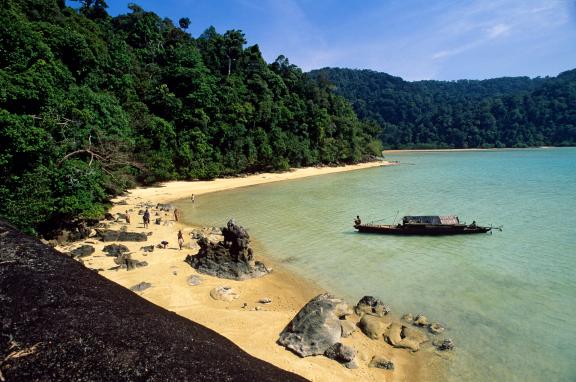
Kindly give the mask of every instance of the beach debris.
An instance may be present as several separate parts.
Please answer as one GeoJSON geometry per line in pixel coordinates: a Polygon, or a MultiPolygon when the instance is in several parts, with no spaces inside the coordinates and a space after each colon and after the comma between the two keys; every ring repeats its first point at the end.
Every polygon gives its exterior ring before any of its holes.
{"type": "Polygon", "coordinates": [[[210,291],[210,295],[213,299],[217,300],[226,301],[231,301],[235,299],[239,298],[239,294],[232,288],[228,286],[217,286],[210,291]]]}
{"type": "Polygon", "coordinates": [[[266,297],[261,299],[257,302],[259,303],[264,304],[269,304],[273,301],[269,298],[266,297]]]}
{"type": "Polygon", "coordinates": [[[187,278],[187,284],[191,286],[195,286],[200,284],[203,282],[203,278],[197,275],[192,275],[187,278]]]}
{"type": "Polygon", "coordinates": [[[414,319],[414,324],[418,326],[429,326],[430,322],[429,324],[428,318],[424,315],[420,314],[414,319]]]}
{"type": "Polygon", "coordinates": [[[390,321],[381,317],[366,314],[362,316],[358,326],[365,335],[374,340],[381,339],[391,325],[390,321]]]}
{"type": "Polygon", "coordinates": [[[432,334],[436,335],[441,333],[445,331],[445,327],[438,323],[434,323],[429,326],[429,330],[432,334]]]}
{"type": "Polygon", "coordinates": [[[83,245],[70,251],[70,256],[80,258],[89,256],[95,252],[95,248],[93,246],[89,245],[83,245]]]}
{"type": "Polygon", "coordinates": [[[394,363],[382,357],[378,356],[374,356],[371,360],[368,366],[372,368],[379,368],[387,370],[394,370],[394,363]]]}
{"type": "Polygon", "coordinates": [[[163,240],[165,241],[161,241],[161,248],[166,249],[166,248],[169,243],[170,242],[163,240]]]}
{"type": "Polygon", "coordinates": [[[154,245],[150,245],[148,246],[144,246],[140,248],[142,251],[147,252],[153,252],[154,250],[154,245]]]}
{"type": "Polygon", "coordinates": [[[152,285],[151,283],[145,282],[141,282],[135,285],[130,288],[129,289],[134,292],[140,292],[145,290],[151,287],[152,285]]]}
{"type": "Polygon", "coordinates": [[[341,327],[340,320],[352,314],[352,310],[346,302],[327,293],[315,297],[304,306],[280,334],[278,342],[301,357],[324,354],[327,349],[334,344],[340,341],[342,328],[341,327]]]}
{"type": "Polygon", "coordinates": [[[341,323],[341,335],[344,339],[350,336],[355,332],[358,330],[357,326],[355,325],[351,322],[347,320],[341,320],[340,325],[341,323]]]}
{"type": "Polygon", "coordinates": [[[413,315],[410,313],[406,313],[400,318],[404,321],[409,323],[413,323],[414,319],[413,315]]]}
{"type": "Polygon", "coordinates": [[[325,356],[338,362],[351,369],[354,369],[358,367],[357,363],[355,361],[356,354],[356,350],[350,346],[337,342],[329,347],[324,354],[325,356]]]}
{"type": "Polygon", "coordinates": [[[390,307],[382,302],[382,301],[372,296],[364,296],[360,300],[355,307],[356,314],[360,316],[365,313],[382,317],[386,315],[390,312],[390,307]]]}
{"type": "Polygon", "coordinates": [[[453,350],[455,346],[454,342],[452,339],[448,338],[443,340],[434,341],[433,344],[438,350],[442,351],[453,350]]]}
{"type": "Polygon", "coordinates": [[[129,252],[129,248],[124,245],[120,244],[109,244],[111,245],[106,245],[103,249],[104,252],[106,252],[107,256],[116,257],[120,255],[125,252],[129,252]]]}
{"type": "Polygon", "coordinates": [[[238,225],[232,219],[220,231],[223,236],[223,240],[216,243],[211,242],[204,236],[200,238],[197,242],[200,247],[199,251],[197,255],[190,255],[184,260],[199,272],[226,279],[242,280],[264,276],[272,271],[262,263],[254,260],[253,252],[249,245],[250,239],[248,234],[244,228],[238,225]]]}
{"type": "Polygon", "coordinates": [[[144,233],[135,232],[119,231],[101,229],[97,229],[97,235],[100,237],[101,241],[107,242],[114,241],[147,241],[147,235],[144,233]]]}

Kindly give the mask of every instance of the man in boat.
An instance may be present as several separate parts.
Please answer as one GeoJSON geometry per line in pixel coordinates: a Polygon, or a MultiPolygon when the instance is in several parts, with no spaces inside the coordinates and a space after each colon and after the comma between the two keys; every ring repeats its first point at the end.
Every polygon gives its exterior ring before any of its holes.
{"type": "Polygon", "coordinates": [[[476,228],[477,226],[475,221],[474,220],[470,226],[470,228],[476,228]]]}
{"type": "Polygon", "coordinates": [[[361,220],[359,216],[357,215],[356,219],[354,221],[355,225],[361,225],[361,220]]]}

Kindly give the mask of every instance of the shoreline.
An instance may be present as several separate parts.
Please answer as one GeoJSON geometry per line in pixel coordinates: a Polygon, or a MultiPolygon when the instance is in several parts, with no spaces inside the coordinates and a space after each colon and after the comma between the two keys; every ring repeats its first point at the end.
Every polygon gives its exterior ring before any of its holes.
{"type": "MultiPolygon", "coordinates": [[[[189,254],[195,254],[198,248],[195,240],[190,239],[190,233],[199,228],[182,222],[175,222],[173,212],[157,212],[158,216],[153,215],[151,225],[145,230],[137,211],[145,204],[167,203],[190,198],[192,194],[198,195],[267,183],[391,165],[395,164],[381,161],[341,167],[304,168],[284,173],[264,173],[237,178],[217,179],[212,181],[172,182],[162,184],[158,187],[137,188],[128,191],[127,195],[116,198],[109,212],[115,214],[131,210],[131,224],[109,222],[111,229],[119,229],[125,225],[130,232],[153,232],[148,242],[121,242],[130,249],[134,259],[147,262],[148,266],[130,271],[108,269],[113,265],[113,258],[103,255],[102,248],[109,243],[90,238],[58,249],[65,252],[84,244],[91,244],[96,250],[92,255],[82,259],[88,268],[99,269],[101,275],[129,289],[141,282],[153,284],[150,288],[136,293],[153,303],[209,328],[226,337],[253,356],[314,381],[402,381],[441,380],[444,369],[438,366],[440,358],[434,352],[422,351],[411,353],[404,349],[393,348],[382,340],[371,340],[359,331],[341,341],[358,349],[359,369],[348,369],[334,361],[322,356],[301,358],[276,343],[280,332],[309,300],[325,291],[312,280],[307,279],[256,252],[256,258],[274,269],[272,273],[260,278],[238,281],[222,279],[199,273],[182,260],[189,254]],[[216,301],[210,297],[210,290],[217,286],[230,286],[239,292],[240,297],[230,302],[216,301]],[[394,371],[371,368],[367,365],[373,355],[383,356],[393,361],[396,367],[394,371]],[[143,253],[140,248],[146,245],[156,244],[165,239],[169,244],[167,249],[156,249],[151,253],[143,253]],[[185,235],[185,247],[182,251],[177,248],[176,234],[180,228],[185,235]],[[193,275],[200,276],[203,280],[200,285],[190,286],[186,279],[193,275]],[[272,303],[264,305],[257,302],[263,298],[270,298],[272,303]],[[163,220],[161,225],[153,224],[157,216],[163,220]]],[[[347,301],[352,307],[357,301],[347,301]]]]}
{"type": "Polygon", "coordinates": [[[539,146],[537,147],[515,148],[478,148],[456,149],[397,149],[383,150],[382,154],[389,154],[416,153],[427,153],[450,152],[482,152],[505,151],[519,151],[532,150],[553,149],[562,148],[564,147],[550,146],[539,146]]]}

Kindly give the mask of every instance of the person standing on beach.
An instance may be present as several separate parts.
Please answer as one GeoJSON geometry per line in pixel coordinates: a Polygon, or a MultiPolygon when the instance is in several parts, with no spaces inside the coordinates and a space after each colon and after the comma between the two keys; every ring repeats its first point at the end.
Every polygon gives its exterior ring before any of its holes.
{"type": "Polygon", "coordinates": [[[130,219],[129,210],[126,210],[125,219],[127,224],[130,224],[130,219]]]}
{"type": "Polygon", "coordinates": [[[181,230],[179,230],[178,233],[178,240],[179,248],[181,251],[184,245],[184,241],[183,234],[181,230]]]}
{"type": "Polygon", "coordinates": [[[148,228],[148,226],[150,222],[150,213],[148,208],[147,207],[143,215],[144,228],[148,228]]]}
{"type": "Polygon", "coordinates": [[[180,210],[176,208],[175,210],[174,208],[174,217],[176,222],[180,221],[179,220],[180,210]]]}
{"type": "Polygon", "coordinates": [[[195,194],[192,194],[191,198],[192,204],[195,204],[195,194]]]}

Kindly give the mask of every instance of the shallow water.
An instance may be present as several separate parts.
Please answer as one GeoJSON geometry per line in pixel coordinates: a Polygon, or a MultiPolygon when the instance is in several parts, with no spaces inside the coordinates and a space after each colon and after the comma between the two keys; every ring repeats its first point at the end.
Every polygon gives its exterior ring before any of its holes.
{"type": "Polygon", "coordinates": [[[189,223],[222,226],[231,216],[247,228],[265,254],[352,302],[367,294],[378,296],[400,314],[405,312],[424,313],[433,321],[440,321],[448,327],[446,335],[454,339],[457,348],[448,373],[453,381],[576,381],[576,148],[445,153],[412,153],[389,155],[389,159],[401,161],[402,165],[329,175],[246,188],[199,196],[193,209],[189,200],[177,203],[184,212],[184,220],[189,223]],[[352,228],[353,218],[358,214],[366,221],[384,219],[390,223],[395,217],[405,215],[457,214],[468,223],[475,219],[479,225],[503,225],[505,230],[493,234],[453,237],[404,237],[358,234],[352,228]]]}

